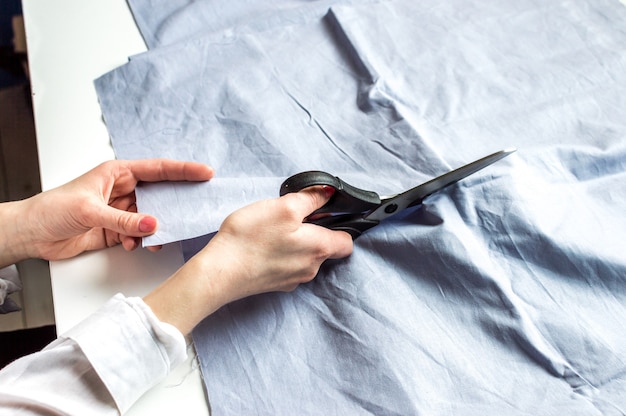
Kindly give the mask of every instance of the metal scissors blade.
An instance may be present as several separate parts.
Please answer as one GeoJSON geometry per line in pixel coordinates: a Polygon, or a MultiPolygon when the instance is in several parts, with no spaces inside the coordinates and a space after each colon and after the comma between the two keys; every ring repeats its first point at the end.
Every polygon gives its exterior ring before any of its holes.
{"type": "Polygon", "coordinates": [[[382,199],[380,207],[367,214],[364,218],[380,221],[397,213],[409,207],[421,204],[424,199],[430,195],[461,180],[474,173],[490,165],[516,151],[513,147],[494,153],[442,175],[397,195],[382,199]]]}

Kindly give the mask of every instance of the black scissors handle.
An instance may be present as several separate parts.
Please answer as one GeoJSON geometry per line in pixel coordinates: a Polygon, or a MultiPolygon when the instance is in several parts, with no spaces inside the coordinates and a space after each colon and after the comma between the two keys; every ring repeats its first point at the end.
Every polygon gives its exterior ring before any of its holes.
{"type": "Polygon", "coordinates": [[[328,173],[320,171],[308,171],[295,174],[284,181],[280,188],[280,195],[282,196],[288,193],[297,192],[308,187],[319,185],[326,185],[331,186],[337,190],[326,205],[314,212],[316,214],[322,213],[343,214],[356,214],[365,212],[379,207],[381,203],[381,199],[377,193],[360,189],[355,187],[328,173]]]}
{"type": "Polygon", "coordinates": [[[364,232],[376,226],[380,223],[380,220],[372,220],[364,218],[364,214],[344,214],[342,215],[330,216],[313,219],[307,219],[306,222],[322,226],[329,229],[339,231],[344,231],[350,234],[354,240],[364,232]]]}
{"type": "Polygon", "coordinates": [[[367,220],[364,216],[381,205],[381,199],[377,193],[357,188],[328,173],[320,171],[307,171],[292,176],[285,180],[280,188],[280,195],[282,196],[288,193],[297,192],[310,186],[323,185],[332,186],[336,190],[327,204],[312,213],[313,218],[305,220],[307,222],[323,226],[330,229],[348,232],[354,239],[370,228],[379,224],[379,220],[367,220]],[[329,214],[321,217],[315,218],[315,214],[329,214]]]}

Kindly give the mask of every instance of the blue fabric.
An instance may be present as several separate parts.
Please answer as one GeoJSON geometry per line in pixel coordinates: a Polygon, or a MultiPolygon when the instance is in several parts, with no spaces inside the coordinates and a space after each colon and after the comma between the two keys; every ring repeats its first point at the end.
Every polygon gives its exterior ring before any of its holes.
{"type": "MultiPolygon", "coordinates": [[[[208,184],[170,184],[145,187],[138,193],[140,210],[158,214],[164,231],[148,243],[176,241],[212,233],[231,210],[257,199],[277,196],[279,183],[289,175],[307,169],[327,170],[360,187],[384,194],[401,191],[500,148],[517,146],[518,152],[426,200],[424,204],[387,221],[358,238],[350,258],[325,263],[316,279],[293,292],[259,295],[226,306],[198,326],[193,333],[213,414],[258,414],[605,415],[626,413],[626,343],[623,336],[626,313],[626,216],[626,10],[618,0],[559,1],[405,0],[360,6],[335,4],[323,18],[313,13],[293,24],[230,23],[232,29],[199,35],[193,23],[200,7],[212,11],[213,1],[172,2],[167,34],[158,38],[159,24],[150,22],[155,44],[163,44],[95,82],[118,158],[165,156],[200,160],[215,166],[219,176],[208,184]]],[[[223,5],[231,15],[248,17],[252,1],[223,5]]],[[[149,1],[132,0],[137,22],[147,19],[149,1]]],[[[189,258],[211,235],[182,242],[189,258]]],[[[296,7],[298,2],[274,2],[267,8],[282,16],[281,4],[296,7]]]]}
{"type": "Polygon", "coordinates": [[[369,4],[377,0],[233,0],[225,4],[221,1],[211,0],[127,0],[146,43],[150,49],[197,37],[204,37],[208,34],[227,37],[243,33],[254,34],[282,27],[297,26],[324,16],[333,4],[369,4]]]}

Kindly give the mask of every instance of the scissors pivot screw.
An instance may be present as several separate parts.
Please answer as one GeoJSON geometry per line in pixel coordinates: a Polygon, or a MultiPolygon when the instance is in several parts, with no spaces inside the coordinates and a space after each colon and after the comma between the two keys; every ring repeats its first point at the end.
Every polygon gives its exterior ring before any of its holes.
{"type": "Polygon", "coordinates": [[[392,203],[385,207],[384,211],[389,214],[394,212],[398,209],[398,205],[394,203],[392,203]]]}

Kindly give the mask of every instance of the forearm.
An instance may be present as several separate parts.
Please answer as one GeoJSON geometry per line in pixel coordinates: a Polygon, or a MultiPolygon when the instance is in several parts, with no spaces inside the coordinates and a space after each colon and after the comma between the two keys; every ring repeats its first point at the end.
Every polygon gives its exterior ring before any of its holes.
{"type": "Polygon", "coordinates": [[[27,199],[22,201],[7,202],[0,204],[0,268],[7,266],[28,258],[32,255],[32,247],[29,247],[29,241],[28,220],[27,213],[29,203],[27,199]]]}
{"type": "Polygon", "coordinates": [[[223,282],[230,280],[225,277],[229,272],[219,264],[223,262],[210,247],[206,247],[204,256],[191,258],[185,265],[159,286],[142,299],[160,320],[174,326],[185,335],[189,334],[200,321],[233,299],[223,282]]]}
{"type": "MultiPolygon", "coordinates": [[[[245,297],[265,292],[291,290],[298,284],[283,284],[289,278],[284,277],[289,274],[270,266],[269,256],[264,251],[259,253],[257,243],[251,245],[249,240],[237,238],[232,240],[221,230],[201,252],[196,255],[164,282],[142,299],[149,306],[158,319],[175,327],[185,335],[189,334],[197,324],[226,304],[245,297]]],[[[276,257],[280,258],[278,251],[273,251],[276,257]]],[[[285,264],[291,263],[286,259],[285,264]]]]}

